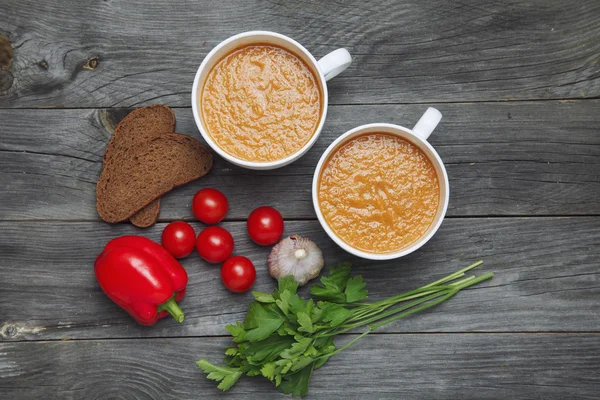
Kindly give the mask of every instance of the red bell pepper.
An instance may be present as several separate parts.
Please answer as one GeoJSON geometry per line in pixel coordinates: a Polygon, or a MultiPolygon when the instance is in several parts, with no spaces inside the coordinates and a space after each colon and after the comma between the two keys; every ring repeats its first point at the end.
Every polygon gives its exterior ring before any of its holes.
{"type": "Polygon", "coordinates": [[[184,314],[176,303],[184,297],[188,278],[186,271],[181,265],[164,247],[149,239],[139,236],[123,236],[110,241],[95,261],[95,273],[100,286],[107,296],[125,310],[138,322],[143,325],[152,325],[160,318],[170,314],[179,322],[183,322],[184,314]]]}

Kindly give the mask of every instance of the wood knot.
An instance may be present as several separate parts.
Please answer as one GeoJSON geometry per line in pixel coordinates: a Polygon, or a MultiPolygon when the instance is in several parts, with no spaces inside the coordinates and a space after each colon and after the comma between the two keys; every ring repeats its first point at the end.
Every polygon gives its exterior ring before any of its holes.
{"type": "Polygon", "coordinates": [[[98,55],[87,60],[86,64],[85,64],[81,67],[84,69],[90,70],[94,70],[99,66],[99,62],[100,62],[98,55]]]}
{"type": "Polygon", "coordinates": [[[18,330],[16,326],[11,324],[7,324],[3,326],[1,332],[0,330],[0,334],[2,337],[9,338],[15,337],[18,331],[18,330]]]}
{"type": "Polygon", "coordinates": [[[30,335],[35,335],[46,329],[45,327],[37,326],[30,326],[18,323],[19,322],[9,322],[0,327],[0,338],[4,338],[6,339],[22,337],[30,335]]]}
{"type": "Polygon", "coordinates": [[[110,109],[100,110],[98,114],[98,119],[102,127],[110,134],[109,137],[114,133],[115,128],[118,124],[132,109],[116,109],[112,108],[110,109]]]}
{"type": "Polygon", "coordinates": [[[14,78],[11,72],[0,69],[0,93],[8,91],[13,85],[14,79],[14,78]]]}
{"type": "Polygon", "coordinates": [[[9,40],[6,36],[0,34],[0,92],[6,91],[12,87],[14,80],[14,78],[11,72],[12,63],[14,52],[13,54],[13,49],[9,40]]]}
{"type": "Polygon", "coordinates": [[[0,68],[5,70],[9,70],[11,66],[13,57],[13,50],[11,44],[9,40],[6,36],[0,34],[0,68]]]}

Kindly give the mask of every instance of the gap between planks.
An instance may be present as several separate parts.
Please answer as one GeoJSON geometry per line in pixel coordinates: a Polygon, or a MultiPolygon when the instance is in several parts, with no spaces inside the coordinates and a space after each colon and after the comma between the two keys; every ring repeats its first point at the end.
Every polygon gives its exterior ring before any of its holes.
{"type": "MultiPolygon", "coordinates": [[[[517,214],[511,215],[446,215],[443,219],[484,219],[529,218],[533,219],[540,218],[591,218],[600,217],[600,214],[541,214],[535,215],[525,214],[521,215],[517,214]]],[[[0,219],[0,223],[21,223],[42,222],[77,223],[98,223],[105,222],[100,219],[0,219]]],[[[156,223],[168,223],[176,221],[200,222],[192,217],[182,217],[184,218],[162,219],[158,219],[156,223]]],[[[284,218],[284,222],[294,222],[319,221],[314,217],[297,217],[293,218],[284,218]]],[[[220,223],[231,222],[247,222],[246,218],[226,218],[220,223]]],[[[128,220],[111,225],[129,224],[128,220]]]]}
{"type": "MultiPolygon", "coordinates": [[[[329,107],[358,106],[368,106],[415,105],[455,104],[472,104],[501,103],[505,104],[510,103],[535,102],[580,102],[598,100],[600,96],[595,96],[591,97],[569,98],[553,98],[543,99],[539,98],[525,99],[514,99],[506,100],[502,99],[494,100],[451,101],[445,100],[417,102],[379,102],[349,103],[341,103],[329,104],[329,107]]],[[[125,106],[112,107],[71,107],[51,106],[29,107],[0,107],[0,110],[86,110],[109,109],[130,109],[143,107],[145,105],[138,105],[129,107],[125,106]]],[[[191,106],[168,106],[173,109],[191,109],[191,106]]],[[[154,104],[150,102],[149,104],[154,104]]]]}
{"type": "MultiPolygon", "coordinates": [[[[577,331],[573,332],[561,331],[542,331],[538,332],[526,331],[514,331],[506,332],[486,331],[468,332],[453,331],[449,332],[372,332],[368,335],[395,336],[431,336],[454,335],[600,335],[600,331],[577,331]]],[[[73,342],[96,342],[119,341],[144,340],[161,340],[170,339],[174,340],[185,339],[218,339],[230,337],[232,335],[225,334],[223,335],[202,335],[168,336],[130,337],[98,338],[73,338],[65,339],[61,338],[53,339],[28,339],[5,341],[0,341],[0,346],[3,343],[11,344],[16,343],[34,343],[73,342]]],[[[338,337],[348,337],[361,335],[361,332],[355,333],[343,333],[336,336],[338,337]]]]}

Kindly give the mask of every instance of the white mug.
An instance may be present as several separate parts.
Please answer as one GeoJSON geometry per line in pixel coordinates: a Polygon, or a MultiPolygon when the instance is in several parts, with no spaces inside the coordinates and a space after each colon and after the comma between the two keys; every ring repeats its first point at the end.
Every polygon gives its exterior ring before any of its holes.
{"type": "Polygon", "coordinates": [[[436,108],[429,108],[419,120],[412,130],[398,125],[383,123],[378,123],[363,125],[346,132],[335,140],[326,150],[321,157],[314,174],[312,188],[313,203],[319,222],[331,239],[346,251],[362,258],[374,260],[384,260],[395,259],[411,253],[423,246],[436,232],[440,226],[447,210],[449,198],[449,185],[447,173],[444,165],[438,154],[427,140],[442,118],[442,114],[436,108]],[[320,209],[318,198],[318,184],[322,168],[329,155],[342,144],[355,137],[369,132],[383,132],[395,135],[412,143],[424,152],[432,163],[437,174],[440,187],[440,199],[434,220],[424,235],[408,247],[394,253],[372,253],[353,248],[336,235],[326,222],[320,209]]]}
{"type": "Polygon", "coordinates": [[[326,118],[328,105],[328,92],[326,82],[345,70],[351,63],[351,57],[348,51],[342,47],[326,55],[318,61],[299,43],[288,37],[277,33],[266,31],[250,31],[235,35],[225,40],[218,45],[207,55],[198,69],[193,84],[191,95],[192,108],[195,121],[202,136],[215,152],[233,164],[250,169],[261,170],[267,170],[282,167],[295,161],[307,152],[315,142],[319,136],[326,118]],[[199,107],[199,92],[202,88],[205,80],[213,66],[224,56],[238,47],[254,43],[267,43],[276,45],[290,51],[302,59],[316,75],[323,98],[322,110],[318,126],[310,140],[299,150],[286,158],[269,162],[253,162],[240,159],[225,152],[214,142],[207,130],[201,117],[201,111],[199,107]]]}

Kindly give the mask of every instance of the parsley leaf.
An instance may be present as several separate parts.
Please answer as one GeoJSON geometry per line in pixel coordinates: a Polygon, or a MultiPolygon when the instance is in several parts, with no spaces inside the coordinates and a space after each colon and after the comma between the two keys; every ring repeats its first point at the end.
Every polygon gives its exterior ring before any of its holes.
{"type": "Polygon", "coordinates": [[[274,303],[275,301],[273,295],[266,293],[256,291],[252,291],[252,295],[254,296],[255,300],[261,303],[274,303]]]}
{"type": "Polygon", "coordinates": [[[294,359],[291,371],[294,372],[298,371],[302,369],[310,364],[314,363],[315,359],[311,357],[304,356],[300,356],[295,359],[294,359]]]}
{"type": "Polygon", "coordinates": [[[329,356],[325,356],[318,359],[317,360],[314,365],[314,369],[318,369],[324,365],[329,359],[329,356]]]}
{"type": "Polygon", "coordinates": [[[338,326],[347,320],[351,316],[352,312],[341,305],[335,303],[327,302],[323,302],[318,302],[318,306],[323,312],[322,321],[329,322],[332,327],[338,326]]]}
{"type": "Polygon", "coordinates": [[[276,335],[260,341],[249,343],[247,347],[243,351],[243,356],[250,362],[255,364],[267,362],[274,360],[279,356],[281,352],[290,347],[291,345],[297,341],[291,336],[282,336],[276,335]]]}
{"type": "Polygon", "coordinates": [[[298,331],[301,332],[313,333],[314,331],[314,327],[312,323],[312,319],[304,312],[299,312],[297,315],[299,326],[298,331]]]}
{"type": "Polygon", "coordinates": [[[235,356],[239,353],[239,349],[236,347],[229,347],[225,349],[225,353],[227,356],[231,356],[231,357],[235,356]]]}
{"type": "Polygon", "coordinates": [[[303,354],[312,343],[312,339],[308,338],[302,338],[294,343],[293,343],[291,347],[281,352],[280,357],[284,359],[292,359],[298,356],[303,354]]]}
{"type": "Polygon", "coordinates": [[[253,376],[257,376],[261,374],[260,369],[259,367],[255,366],[248,366],[247,364],[246,369],[245,371],[244,369],[244,373],[248,376],[252,377],[253,376]]]}
{"type": "Polygon", "coordinates": [[[258,341],[267,338],[281,326],[285,320],[284,316],[281,315],[274,304],[263,304],[256,302],[251,302],[244,321],[244,327],[246,331],[243,339],[250,341],[258,341]]]}
{"type": "Polygon", "coordinates": [[[260,371],[263,376],[272,381],[275,379],[276,370],[277,366],[274,362],[264,363],[260,371]]]}
{"type": "Polygon", "coordinates": [[[296,293],[298,288],[298,283],[297,283],[292,275],[284,277],[278,280],[278,289],[276,293],[275,292],[275,296],[276,298],[278,293],[281,293],[287,289],[290,293],[296,293]]]}
{"type": "Polygon", "coordinates": [[[281,311],[287,316],[289,315],[289,300],[291,296],[291,293],[287,289],[285,290],[279,294],[279,298],[275,302],[281,311]]]}
{"type": "Polygon", "coordinates": [[[351,263],[347,262],[340,262],[337,267],[331,268],[329,275],[321,278],[321,282],[326,285],[329,283],[334,284],[341,288],[345,287],[347,282],[350,277],[351,269],[351,263]]]}
{"type": "Polygon", "coordinates": [[[232,387],[241,376],[242,372],[238,369],[227,367],[219,366],[215,366],[205,359],[200,359],[202,360],[197,361],[197,365],[207,374],[207,378],[216,381],[220,382],[217,387],[222,390],[225,391],[232,387]]]}
{"type": "Polygon", "coordinates": [[[295,293],[288,298],[289,305],[292,312],[297,315],[299,312],[304,311],[310,314],[310,311],[314,305],[310,299],[308,302],[302,299],[295,293]]]}
{"type": "Polygon", "coordinates": [[[319,351],[313,346],[315,345],[310,345],[303,354],[305,356],[311,357],[315,357],[319,355],[319,351]]]}
{"type": "Polygon", "coordinates": [[[312,374],[313,369],[313,365],[310,365],[297,372],[291,375],[285,375],[281,384],[277,387],[281,392],[286,394],[290,394],[295,397],[300,396],[305,396],[308,392],[308,387],[312,374]]]}
{"type": "Polygon", "coordinates": [[[311,300],[310,301],[312,310],[311,311],[310,315],[313,323],[317,323],[320,319],[321,320],[323,314],[323,310],[317,307],[314,307],[314,303],[311,298],[311,300]]]}
{"type": "Polygon", "coordinates": [[[321,300],[334,302],[339,303],[345,303],[345,295],[341,289],[337,285],[333,284],[329,284],[324,286],[320,285],[314,285],[310,288],[310,292],[317,300],[321,300]]]}
{"type": "Polygon", "coordinates": [[[294,330],[289,322],[285,322],[278,330],[278,334],[283,336],[284,335],[295,336],[299,333],[298,332],[294,330]]]}
{"type": "Polygon", "coordinates": [[[358,275],[353,277],[348,280],[345,289],[346,303],[353,303],[367,298],[368,291],[364,289],[366,284],[363,280],[362,276],[358,275]]]}
{"type": "Polygon", "coordinates": [[[234,337],[233,341],[237,343],[237,342],[241,342],[244,340],[244,336],[246,332],[243,325],[238,321],[235,325],[231,324],[225,326],[225,329],[230,332],[230,334],[234,337]]]}
{"type": "Polygon", "coordinates": [[[344,290],[350,277],[350,263],[340,263],[337,267],[331,268],[330,272],[328,276],[320,277],[321,284],[313,285],[310,289],[310,293],[318,300],[323,300],[338,303],[346,303],[346,297],[344,290]]]}

